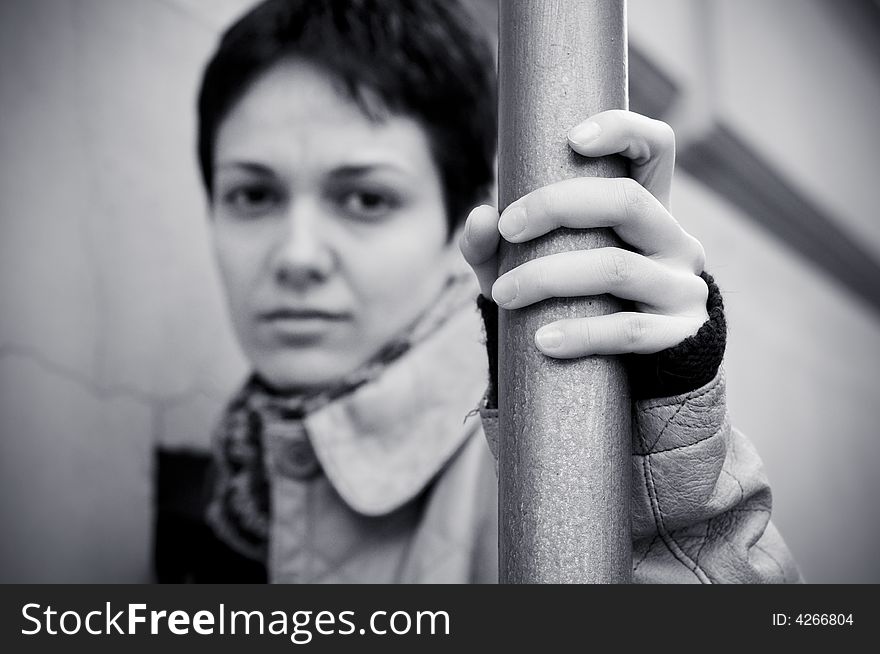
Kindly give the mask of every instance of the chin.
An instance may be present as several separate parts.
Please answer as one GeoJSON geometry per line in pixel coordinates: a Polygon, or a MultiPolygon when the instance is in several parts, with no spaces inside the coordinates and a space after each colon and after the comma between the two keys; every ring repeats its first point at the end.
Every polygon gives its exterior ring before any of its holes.
{"type": "Polygon", "coordinates": [[[317,392],[337,385],[358,368],[362,361],[352,358],[340,357],[340,351],[334,352],[275,352],[252,358],[254,368],[264,382],[276,391],[294,393],[306,393],[317,392]]]}

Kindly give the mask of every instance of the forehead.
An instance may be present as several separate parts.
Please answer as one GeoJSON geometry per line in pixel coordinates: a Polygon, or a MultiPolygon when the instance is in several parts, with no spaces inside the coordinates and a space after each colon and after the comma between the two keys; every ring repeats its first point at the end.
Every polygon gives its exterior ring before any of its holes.
{"type": "Polygon", "coordinates": [[[242,98],[234,105],[218,131],[215,149],[216,164],[240,161],[256,161],[275,167],[317,171],[342,165],[390,164],[416,175],[436,174],[427,134],[417,121],[405,116],[389,114],[378,121],[368,117],[357,103],[339,89],[335,79],[320,68],[300,59],[287,58],[278,62],[256,79],[242,98]]]}

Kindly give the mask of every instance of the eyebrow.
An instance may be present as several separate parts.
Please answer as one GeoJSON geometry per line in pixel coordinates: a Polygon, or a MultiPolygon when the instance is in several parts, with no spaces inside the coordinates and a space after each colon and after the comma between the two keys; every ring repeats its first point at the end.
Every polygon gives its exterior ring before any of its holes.
{"type": "Polygon", "coordinates": [[[254,162],[246,161],[233,161],[231,162],[224,162],[217,165],[215,170],[230,169],[243,169],[249,172],[261,175],[275,175],[274,171],[268,166],[254,162]]]}
{"type": "MultiPolygon", "coordinates": [[[[389,171],[393,173],[409,173],[408,169],[393,163],[378,162],[373,164],[357,164],[345,165],[334,168],[329,173],[331,177],[343,179],[361,177],[377,171],[389,171]]],[[[231,161],[218,164],[215,170],[230,169],[242,169],[248,172],[259,175],[276,176],[275,171],[270,167],[260,163],[249,161],[231,161]]]]}
{"type": "Polygon", "coordinates": [[[409,172],[407,169],[395,164],[383,163],[356,165],[347,165],[334,168],[330,173],[331,177],[344,179],[364,176],[377,171],[387,171],[400,174],[401,173],[405,174],[409,172]]]}

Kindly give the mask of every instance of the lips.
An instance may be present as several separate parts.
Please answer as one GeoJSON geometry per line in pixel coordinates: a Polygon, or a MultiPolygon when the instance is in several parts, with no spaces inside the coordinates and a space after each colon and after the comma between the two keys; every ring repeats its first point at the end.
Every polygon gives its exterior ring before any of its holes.
{"type": "Polygon", "coordinates": [[[309,348],[325,341],[330,334],[337,333],[338,327],[351,320],[351,315],[345,312],[334,311],[316,307],[296,306],[298,307],[284,307],[271,310],[258,314],[258,324],[265,330],[264,335],[270,340],[266,341],[287,348],[309,348]]]}
{"type": "Polygon", "coordinates": [[[267,322],[296,321],[323,320],[321,321],[344,321],[350,318],[349,314],[342,312],[332,311],[320,308],[308,307],[286,307],[272,310],[259,314],[259,320],[267,322]]]}

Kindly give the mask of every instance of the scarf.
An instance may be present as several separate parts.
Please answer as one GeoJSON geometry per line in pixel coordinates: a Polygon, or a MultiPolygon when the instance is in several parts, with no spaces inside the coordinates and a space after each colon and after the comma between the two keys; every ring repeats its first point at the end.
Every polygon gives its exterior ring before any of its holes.
{"type": "MultiPolygon", "coordinates": [[[[266,467],[266,451],[293,443],[309,447],[304,421],[307,415],[377,379],[387,367],[437,330],[461,307],[474,301],[474,285],[470,271],[450,275],[436,300],[408,327],[365,364],[332,386],[310,394],[281,393],[268,386],[256,373],[252,373],[228,404],[215,430],[212,446],[215,474],[212,497],[207,509],[207,522],[219,539],[235,551],[253,560],[266,563],[268,554],[268,537],[271,517],[270,494],[270,473],[266,467]],[[270,425],[273,432],[283,431],[284,439],[267,438],[270,425]]],[[[322,472],[317,462],[313,469],[297,469],[298,478],[308,479],[322,472]]]]}

